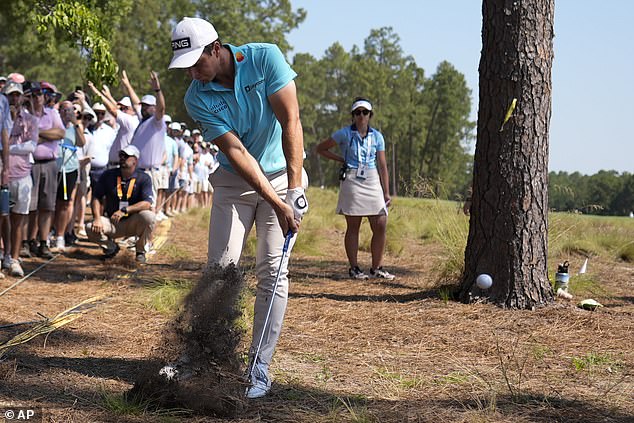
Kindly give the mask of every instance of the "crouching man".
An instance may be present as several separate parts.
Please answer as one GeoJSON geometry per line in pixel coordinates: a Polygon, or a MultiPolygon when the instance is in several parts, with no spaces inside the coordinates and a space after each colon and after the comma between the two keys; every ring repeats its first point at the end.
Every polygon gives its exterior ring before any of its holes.
{"type": "Polygon", "coordinates": [[[146,263],[146,247],[151,239],[155,223],[155,214],[150,210],[153,202],[152,182],[147,174],[137,169],[137,165],[140,154],[139,150],[131,144],[119,151],[119,167],[106,170],[101,176],[93,188],[92,208],[94,215],[94,221],[87,226],[87,234],[90,241],[100,244],[104,250],[104,255],[108,258],[113,257],[119,252],[119,245],[113,241],[117,238],[134,236],[138,237],[135,245],[137,262],[146,263]]]}

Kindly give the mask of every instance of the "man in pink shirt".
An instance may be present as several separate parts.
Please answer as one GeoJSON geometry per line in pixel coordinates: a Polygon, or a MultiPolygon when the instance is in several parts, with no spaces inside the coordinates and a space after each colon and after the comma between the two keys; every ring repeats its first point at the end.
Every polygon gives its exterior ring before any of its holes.
{"type": "MultiPolygon", "coordinates": [[[[9,175],[10,207],[11,239],[10,248],[5,245],[5,254],[2,268],[8,268],[11,275],[17,277],[24,277],[24,272],[18,260],[20,248],[26,232],[26,226],[29,209],[32,187],[31,168],[32,154],[35,150],[38,139],[38,119],[33,115],[33,111],[27,109],[23,103],[23,97],[22,84],[10,81],[4,91],[9,100],[11,115],[14,122],[9,141],[9,175]]],[[[30,103],[26,103],[27,107],[32,107],[30,103]]]]}
{"type": "Polygon", "coordinates": [[[37,146],[33,154],[34,164],[32,169],[33,181],[33,188],[30,202],[29,225],[29,240],[30,252],[43,258],[50,259],[53,255],[48,247],[47,242],[55,210],[57,187],[58,183],[57,178],[58,170],[56,160],[58,153],[60,140],[64,138],[65,129],[58,111],[53,107],[58,93],[49,92],[44,93],[39,83],[35,82],[26,82],[26,88],[23,93],[31,100],[35,116],[39,118],[39,136],[37,146]]]}

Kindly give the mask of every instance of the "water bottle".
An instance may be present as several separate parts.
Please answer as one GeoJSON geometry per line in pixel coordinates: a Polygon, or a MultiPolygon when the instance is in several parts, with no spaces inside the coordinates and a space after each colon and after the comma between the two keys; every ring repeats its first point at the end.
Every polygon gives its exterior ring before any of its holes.
{"type": "Polygon", "coordinates": [[[562,264],[558,264],[558,269],[555,275],[555,292],[560,288],[567,293],[568,289],[569,275],[568,270],[570,262],[566,261],[562,264]]]}
{"type": "Polygon", "coordinates": [[[0,187],[0,216],[7,216],[9,213],[9,191],[8,186],[5,185],[0,187]]]}

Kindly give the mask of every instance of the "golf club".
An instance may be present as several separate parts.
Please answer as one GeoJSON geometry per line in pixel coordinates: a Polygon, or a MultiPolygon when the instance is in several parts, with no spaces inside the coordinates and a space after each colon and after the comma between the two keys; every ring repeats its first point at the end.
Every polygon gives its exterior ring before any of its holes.
{"type": "Polygon", "coordinates": [[[270,317],[275,296],[281,273],[282,267],[287,254],[289,248],[290,242],[293,236],[293,232],[289,230],[285,238],[284,247],[283,245],[282,255],[277,273],[276,279],[273,288],[271,300],[268,309],[264,322],[261,333],[255,353],[251,362],[248,374],[248,381],[251,382],[252,378],[252,374],[258,360],[259,354],[268,322],[270,317]]]}

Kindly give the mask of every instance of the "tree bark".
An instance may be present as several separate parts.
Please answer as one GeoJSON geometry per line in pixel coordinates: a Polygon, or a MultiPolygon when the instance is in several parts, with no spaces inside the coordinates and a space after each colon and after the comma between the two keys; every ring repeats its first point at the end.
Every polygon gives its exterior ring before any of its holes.
{"type": "Polygon", "coordinates": [[[551,73],[553,57],[553,42],[554,0],[483,0],[483,46],[480,63],[478,127],[473,180],[473,198],[468,239],[465,254],[465,267],[459,297],[465,303],[484,297],[501,307],[531,309],[553,301],[553,291],[548,279],[547,265],[548,203],[548,140],[551,109],[551,73]],[[475,282],[479,274],[489,274],[493,279],[492,288],[485,290],[478,288],[475,282]],[[504,118],[514,98],[518,101],[510,119],[503,125],[504,118]]]}

